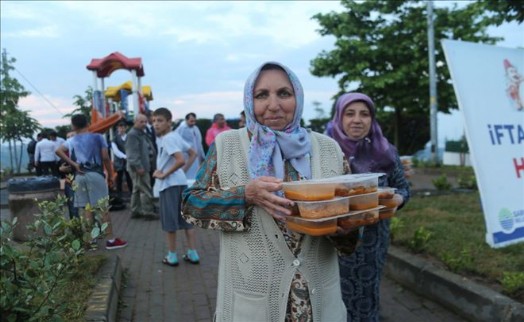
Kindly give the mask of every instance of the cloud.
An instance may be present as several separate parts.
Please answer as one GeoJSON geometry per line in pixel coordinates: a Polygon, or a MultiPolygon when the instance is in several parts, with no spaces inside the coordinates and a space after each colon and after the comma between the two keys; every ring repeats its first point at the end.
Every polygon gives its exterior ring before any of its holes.
{"type": "Polygon", "coordinates": [[[243,95],[242,91],[215,91],[213,92],[207,92],[187,94],[164,99],[163,101],[156,102],[155,106],[171,106],[171,111],[175,119],[184,117],[187,113],[192,112],[196,113],[199,118],[212,118],[215,113],[220,113],[224,114],[226,118],[237,118],[240,112],[243,108],[243,95]]]}
{"type": "Polygon", "coordinates": [[[53,128],[58,125],[65,125],[69,124],[69,120],[63,117],[66,113],[71,113],[76,107],[71,104],[71,99],[63,97],[56,97],[48,95],[45,96],[49,102],[48,102],[42,97],[34,95],[30,95],[19,100],[19,108],[22,110],[26,110],[30,112],[30,116],[34,118],[44,127],[48,127],[53,128]]]}
{"type": "Polygon", "coordinates": [[[67,33],[82,27],[82,31],[89,30],[98,32],[102,31],[117,37],[144,39],[157,38],[163,36],[173,36],[175,42],[182,43],[186,42],[203,43],[230,43],[234,40],[247,36],[276,44],[276,46],[296,48],[309,43],[320,37],[314,30],[316,23],[310,19],[305,20],[303,16],[310,17],[317,12],[340,8],[339,2],[311,1],[298,3],[293,1],[276,2],[272,1],[241,2],[187,1],[163,2],[125,2],[115,1],[93,2],[62,1],[64,2],[17,3],[9,3],[1,7],[8,11],[2,13],[2,18],[30,20],[39,27],[8,33],[7,36],[33,37],[38,35],[37,30],[41,30],[43,36],[56,36],[59,29],[67,33]],[[53,21],[63,23],[61,27],[49,26],[53,21]],[[59,15],[61,20],[54,19],[59,15]]]}
{"type": "Polygon", "coordinates": [[[46,27],[41,27],[30,29],[24,29],[11,32],[6,32],[8,33],[3,34],[3,37],[22,38],[59,38],[60,34],[57,26],[44,26],[46,27]]]}

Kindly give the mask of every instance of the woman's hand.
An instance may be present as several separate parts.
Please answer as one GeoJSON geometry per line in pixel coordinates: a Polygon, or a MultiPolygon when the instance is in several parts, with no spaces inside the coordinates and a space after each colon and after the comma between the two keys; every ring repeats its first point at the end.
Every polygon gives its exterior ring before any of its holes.
{"type": "Polygon", "coordinates": [[[394,194],[392,198],[388,199],[379,199],[379,204],[382,205],[386,206],[388,208],[393,208],[397,207],[403,203],[403,199],[402,195],[398,194],[394,194]]]}
{"type": "Polygon", "coordinates": [[[259,206],[268,212],[274,218],[280,220],[285,220],[285,217],[292,214],[290,208],[294,203],[288,199],[280,197],[273,193],[282,189],[282,180],[272,177],[260,177],[249,182],[245,188],[245,199],[247,203],[259,206]]]}

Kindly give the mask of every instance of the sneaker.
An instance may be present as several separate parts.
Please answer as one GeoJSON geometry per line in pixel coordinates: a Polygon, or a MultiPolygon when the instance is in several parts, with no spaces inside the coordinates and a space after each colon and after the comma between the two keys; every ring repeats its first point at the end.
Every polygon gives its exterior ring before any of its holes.
{"type": "Polygon", "coordinates": [[[106,249],[110,250],[122,248],[126,247],[128,243],[125,241],[118,238],[115,238],[113,242],[107,241],[106,242],[106,249]]]}
{"type": "Polygon", "coordinates": [[[199,257],[197,251],[193,249],[189,249],[185,255],[184,254],[183,258],[185,261],[189,261],[192,264],[199,264],[199,257]]]}
{"type": "Polygon", "coordinates": [[[178,261],[177,255],[176,254],[172,256],[167,255],[169,256],[164,257],[162,263],[173,267],[178,266],[179,262],[178,261]]]}

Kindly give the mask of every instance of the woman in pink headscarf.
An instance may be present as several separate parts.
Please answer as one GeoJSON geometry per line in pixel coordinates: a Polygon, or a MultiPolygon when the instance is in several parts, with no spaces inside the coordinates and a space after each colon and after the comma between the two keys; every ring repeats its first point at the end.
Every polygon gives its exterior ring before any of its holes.
{"type": "Polygon", "coordinates": [[[212,126],[207,130],[206,134],[205,141],[208,147],[213,143],[217,135],[220,133],[231,129],[227,124],[226,122],[223,114],[218,113],[214,115],[213,122],[212,126]]]}

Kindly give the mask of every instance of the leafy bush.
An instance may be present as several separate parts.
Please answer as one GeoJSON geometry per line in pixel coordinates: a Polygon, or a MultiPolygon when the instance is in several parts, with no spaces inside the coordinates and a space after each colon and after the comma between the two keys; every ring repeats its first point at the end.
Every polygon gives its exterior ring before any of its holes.
{"type": "Polygon", "coordinates": [[[524,272],[504,272],[503,275],[501,282],[504,292],[508,293],[509,294],[514,294],[520,291],[524,293],[524,272]]]}
{"type": "Polygon", "coordinates": [[[426,249],[428,242],[431,238],[432,237],[432,233],[425,228],[426,227],[420,226],[414,233],[413,237],[410,241],[409,244],[412,250],[417,253],[422,252],[426,249]]]}
{"type": "Polygon", "coordinates": [[[450,252],[447,252],[442,255],[442,260],[449,268],[452,272],[469,271],[473,263],[473,259],[471,253],[468,249],[462,249],[458,256],[450,252]]]}
{"type": "MultiPolygon", "coordinates": [[[[57,289],[65,287],[73,277],[92,239],[100,236],[108,226],[96,227],[92,228],[90,233],[85,231],[90,225],[82,218],[69,221],[64,216],[66,198],[60,195],[55,201],[44,201],[38,204],[42,213],[36,216],[35,222],[27,227],[35,234],[30,240],[19,246],[12,242],[13,229],[17,222],[16,216],[12,222],[2,221],[0,231],[0,269],[1,273],[0,284],[2,291],[0,298],[0,316],[2,321],[62,321],[64,313],[68,305],[67,301],[57,301],[58,295],[57,289]]],[[[95,217],[100,220],[101,216],[108,208],[108,197],[98,203],[93,209],[95,217]]]]}
{"type": "Polygon", "coordinates": [[[475,175],[469,174],[463,174],[458,177],[457,182],[459,187],[465,189],[470,189],[477,190],[477,186],[476,179],[475,175]]]}
{"type": "Polygon", "coordinates": [[[391,240],[394,240],[394,238],[397,232],[398,232],[404,228],[404,225],[403,220],[397,217],[393,217],[390,221],[390,236],[391,240]]]}
{"type": "Polygon", "coordinates": [[[442,191],[447,191],[451,189],[451,185],[448,180],[446,175],[444,174],[443,174],[438,177],[432,180],[433,185],[435,186],[437,190],[442,191]]]}

